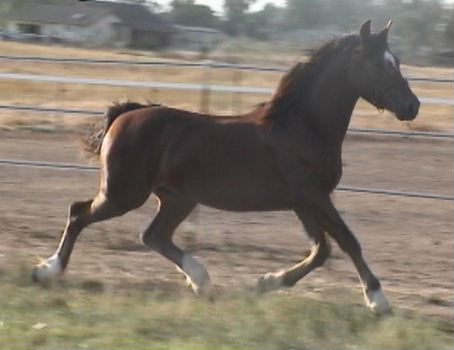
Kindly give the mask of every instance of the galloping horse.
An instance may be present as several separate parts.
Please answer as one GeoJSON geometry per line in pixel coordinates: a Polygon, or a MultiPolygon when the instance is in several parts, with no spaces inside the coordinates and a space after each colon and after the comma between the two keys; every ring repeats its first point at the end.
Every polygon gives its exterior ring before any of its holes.
{"type": "Polygon", "coordinates": [[[360,32],[332,40],[314,52],[306,64],[296,64],[282,79],[270,101],[259,106],[248,115],[227,117],[212,116],[156,105],[147,106],[136,103],[115,104],[107,111],[104,128],[90,145],[95,153],[99,153],[101,164],[99,192],[93,199],[75,202],[69,206],[69,216],[58,248],[52,256],[34,268],[32,276],[35,281],[51,280],[61,275],[67,265],[77,237],[87,225],[122,215],[143,205],[153,192],[160,201],[158,212],[141,236],[143,243],[171,261],[186,275],[196,293],[209,294],[211,282],[207,271],[201,263],[173,243],[172,237],[176,228],[190,213],[198,203],[223,210],[244,211],[294,210],[314,244],[309,256],[291,268],[264,275],[258,282],[259,290],[266,291],[292,286],[310,272],[324,263],[330,252],[328,236],[334,239],[343,251],[348,254],[357,270],[367,305],[376,313],[386,313],[391,309],[379,283],[363,257],[360,245],[335,208],[329,196],[340,181],[342,172],[341,149],[354,107],[360,97],[378,108],[390,110],[400,120],[414,120],[420,105],[400,71],[398,58],[388,50],[387,38],[392,21],[379,33],[371,33],[370,20],[361,25],[360,32]]]}

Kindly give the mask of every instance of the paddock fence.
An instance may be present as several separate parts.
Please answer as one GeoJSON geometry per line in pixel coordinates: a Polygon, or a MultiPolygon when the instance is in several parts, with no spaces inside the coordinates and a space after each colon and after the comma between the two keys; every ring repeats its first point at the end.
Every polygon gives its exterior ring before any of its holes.
{"type": "MultiPolygon", "coordinates": [[[[98,85],[128,87],[149,88],[163,90],[175,90],[198,91],[201,95],[201,110],[209,103],[209,96],[210,92],[269,95],[274,91],[270,87],[242,86],[240,80],[238,85],[225,85],[213,84],[210,80],[210,74],[203,74],[203,81],[199,83],[180,83],[153,81],[139,81],[119,79],[106,79],[83,77],[13,73],[0,73],[0,79],[69,84],[98,85]]],[[[0,61],[11,61],[28,62],[103,65],[150,66],[175,67],[189,67],[207,70],[218,69],[248,70],[262,72],[286,72],[289,67],[260,67],[252,65],[242,65],[218,62],[152,61],[67,58],[29,56],[14,56],[0,55],[0,61]]],[[[7,166],[37,168],[72,171],[98,171],[100,167],[73,163],[51,162],[21,159],[0,158],[0,166],[7,166]]],[[[434,139],[449,141],[454,140],[454,134],[446,132],[405,131],[370,128],[349,128],[348,133],[398,137],[434,139]]],[[[336,190],[360,193],[408,197],[449,201],[454,201],[454,196],[431,193],[425,193],[352,186],[338,186],[336,190]]],[[[98,117],[103,115],[104,111],[47,107],[27,105],[0,104],[0,110],[12,110],[39,113],[61,113],[75,116],[80,115],[98,117]]],[[[407,80],[415,82],[425,82],[441,84],[454,84],[454,78],[436,78],[416,76],[408,76],[407,80]]],[[[454,106],[454,99],[421,96],[420,101],[424,104],[444,105],[454,106]]]]}

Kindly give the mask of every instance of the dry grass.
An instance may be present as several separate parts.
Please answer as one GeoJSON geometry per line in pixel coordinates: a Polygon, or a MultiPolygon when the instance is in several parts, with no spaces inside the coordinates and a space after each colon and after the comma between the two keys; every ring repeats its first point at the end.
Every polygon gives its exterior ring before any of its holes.
{"type": "Polygon", "coordinates": [[[0,51],[5,54],[12,55],[48,56],[56,56],[76,58],[89,58],[122,59],[145,59],[156,56],[153,52],[145,51],[135,51],[108,49],[103,48],[101,49],[91,49],[72,47],[66,47],[58,45],[51,45],[27,43],[21,43],[6,41],[0,41],[0,51]]]}

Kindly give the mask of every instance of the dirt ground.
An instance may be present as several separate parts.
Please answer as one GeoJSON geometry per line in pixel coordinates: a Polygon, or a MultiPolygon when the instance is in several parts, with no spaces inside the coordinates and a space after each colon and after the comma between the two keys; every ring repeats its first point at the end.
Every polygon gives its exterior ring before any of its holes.
{"type": "MultiPolygon", "coordinates": [[[[362,244],[365,258],[381,280],[383,287],[393,305],[451,318],[453,314],[453,203],[448,201],[336,192],[335,202],[342,215],[362,244]]],[[[291,212],[245,213],[231,213],[200,207],[195,218],[196,227],[191,234],[182,228],[176,238],[180,245],[187,248],[206,265],[218,290],[252,286],[261,274],[290,266],[304,257],[310,246],[296,217],[291,212]]],[[[31,269],[37,256],[46,257],[55,251],[66,218],[67,206],[73,201],[92,197],[97,192],[98,172],[87,172],[0,166],[0,268],[6,272],[9,267],[24,266],[31,269]]],[[[399,138],[379,138],[348,136],[344,148],[344,175],[341,185],[362,186],[453,195],[453,142],[399,138]]],[[[155,202],[152,198],[139,210],[116,219],[87,228],[78,241],[65,277],[120,284],[183,285],[183,279],[171,264],[157,254],[144,249],[140,243],[139,234],[155,213],[155,202]]],[[[70,133],[1,130],[0,135],[0,158],[9,158],[86,163],[80,152],[77,135],[70,133]]],[[[292,289],[292,293],[309,293],[316,295],[326,289],[344,287],[357,291],[357,302],[363,302],[360,288],[352,263],[333,243],[333,255],[326,265],[305,278],[292,289]]]]}

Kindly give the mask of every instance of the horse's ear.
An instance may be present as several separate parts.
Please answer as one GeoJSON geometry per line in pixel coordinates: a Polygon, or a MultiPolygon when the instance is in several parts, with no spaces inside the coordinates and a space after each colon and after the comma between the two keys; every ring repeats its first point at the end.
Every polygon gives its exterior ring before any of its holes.
{"type": "Polygon", "coordinates": [[[367,42],[370,37],[371,31],[371,21],[372,20],[368,19],[361,25],[360,30],[360,36],[361,44],[363,44],[367,42]]]}
{"type": "Polygon", "coordinates": [[[389,20],[385,27],[377,36],[382,39],[382,40],[387,41],[388,37],[388,34],[393,22],[392,20],[389,20]]]}
{"type": "Polygon", "coordinates": [[[385,28],[386,31],[389,32],[389,30],[391,27],[393,23],[393,21],[391,18],[386,25],[385,28]]]}

